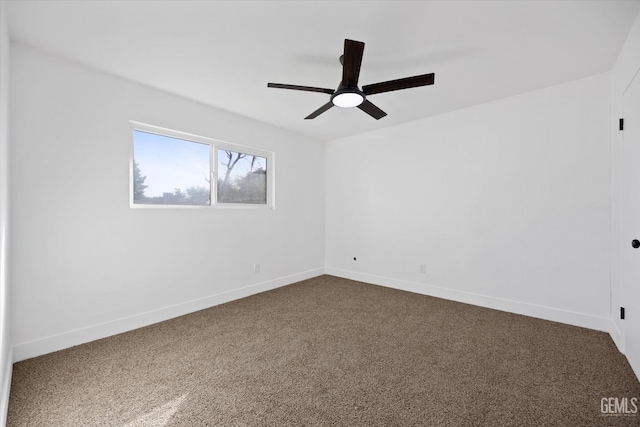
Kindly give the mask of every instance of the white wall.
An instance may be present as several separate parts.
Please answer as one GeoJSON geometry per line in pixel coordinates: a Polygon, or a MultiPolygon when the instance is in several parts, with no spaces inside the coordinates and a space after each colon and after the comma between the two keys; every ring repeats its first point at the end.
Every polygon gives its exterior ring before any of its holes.
{"type": "Polygon", "coordinates": [[[323,143],[70,63],[21,45],[11,44],[12,143],[11,147],[12,235],[12,323],[15,361],[119,332],[323,273],[324,259],[324,150],[323,143]],[[129,161],[130,139],[129,119],[275,152],[276,174],[276,209],[129,209],[129,161]],[[261,273],[254,274],[254,263],[261,263],[261,273]]]}
{"type": "Polygon", "coordinates": [[[610,327],[610,154],[609,141],[610,75],[602,75],[374,132],[328,142],[326,149],[326,271],[331,274],[607,331],[610,327]],[[426,274],[419,273],[419,264],[426,264],[426,274]]]}
{"type": "MultiPolygon", "coordinates": [[[[638,15],[625,43],[618,57],[611,76],[611,127],[612,153],[611,157],[612,181],[611,193],[612,209],[612,276],[611,280],[612,292],[612,310],[616,333],[612,335],[620,350],[624,352],[624,343],[622,338],[625,331],[625,322],[619,319],[619,307],[625,305],[621,298],[621,251],[629,247],[630,237],[621,233],[621,160],[623,140],[623,132],[619,132],[618,119],[624,117],[623,106],[623,94],[634,78],[640,70],[640,15],[638,15]]],[[[635,373],[640,377],[640,372],[635,373]]]]}
{"type": "Polygon", "coordinates": [[[12,366],[12,359],[10,329],[10,298],[8,277],[9,257],[8,234],[9,228],[8,211],[9,207],[8,184],[8,174],[9,116],[9,37],[6,16],[5,3],[0,1],[0,426],[4,426],[6,421],[6,413],[8,405],[12,366]]]}

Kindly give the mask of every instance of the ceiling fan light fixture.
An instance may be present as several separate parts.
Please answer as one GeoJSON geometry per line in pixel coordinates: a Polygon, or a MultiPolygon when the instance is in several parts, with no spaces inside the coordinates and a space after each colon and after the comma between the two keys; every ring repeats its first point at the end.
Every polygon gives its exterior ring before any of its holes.
{"type": "Polygon", "coordinates": [[[360,105],[364,102],[365,98],[363,94],[356,90],[345,90],[336,92],[331,98],[331,101],[335,106],[343,108],[349,108],[356,107],[360,105]]]}

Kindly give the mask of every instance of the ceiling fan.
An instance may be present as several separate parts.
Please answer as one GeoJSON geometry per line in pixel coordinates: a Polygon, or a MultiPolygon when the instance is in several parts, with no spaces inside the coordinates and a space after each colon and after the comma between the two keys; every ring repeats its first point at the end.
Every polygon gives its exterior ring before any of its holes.
{"type": "Polygon", "coordinates": [[[340,61],[343,66],[342,80],[336,90],[325,88],[273,83],[269,83],[267,87],[325,93],[331,95],[330,101],[309,115],[304,119],[314,119],[334,106],[345,108],[357,107],[377,120],[387,115],[386,113],[368,100],[367,96],[380,93],[434,84],[435,74],[433,73],[393,80],[362,86],[362,90],[358,88],[358,83],[365,43],[351,40],[345,38],[344,49],[344,54],[340,57],[340,61]]]}

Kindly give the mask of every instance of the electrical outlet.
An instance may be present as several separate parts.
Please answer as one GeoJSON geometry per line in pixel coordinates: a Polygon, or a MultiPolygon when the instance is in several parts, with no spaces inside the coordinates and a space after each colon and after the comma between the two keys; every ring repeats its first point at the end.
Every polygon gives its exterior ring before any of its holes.
{"type": "Polygon", "coordinates": [[[254,273],[260,273],[261,269],[261,265],[259,264],[254,264],[254,273]]]}
{"type": "Polygon", "coordinates": [[[426,274],[426,264],[419,264],[419,273],[424,274],[426,274]]]}

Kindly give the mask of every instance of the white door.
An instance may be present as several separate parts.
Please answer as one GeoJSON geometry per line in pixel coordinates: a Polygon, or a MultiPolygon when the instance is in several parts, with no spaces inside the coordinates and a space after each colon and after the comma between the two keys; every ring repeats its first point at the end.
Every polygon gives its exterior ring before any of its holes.
{"type": "MultiPolygon", "coordinates": [[[[635,372],[640,374],[640,247],[634,248],[640,244],[640,76],[636,76],[624,94],[623,109],[624,125],[623,136],[621,174],[621,204],[622,226],[621,230],[622,246],[622,288],[621,293],[622,303],[625,310],[624,330],[625,354],[635,372]]],[[[618,308],[614,308],[615,316],[618,308]]]]}

